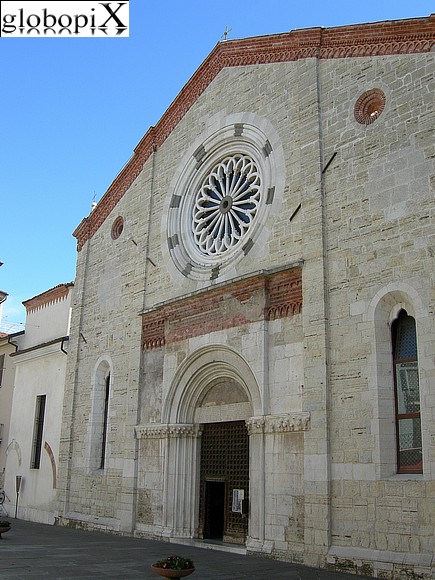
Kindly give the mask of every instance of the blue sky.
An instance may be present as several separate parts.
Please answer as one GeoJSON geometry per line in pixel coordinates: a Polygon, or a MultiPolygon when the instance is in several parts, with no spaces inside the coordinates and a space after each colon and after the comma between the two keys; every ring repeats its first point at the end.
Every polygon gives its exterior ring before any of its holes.
{"type": "Polygon", "coordinates": [[[3,328],[25,321],[25,312],[22,302],[61,283],[71,281],[75,278],[76,245],[72,232],[89,212],[93,199],[98,201],[131,155],[135,146],[150,126],[155,124],[191,76],[221,38],[226,28],[230,28],[229,39],[277,33],[315,26],[332,26],[425,16],[435,11],[433,1],[326,1],[298,2],[290,0],[249,1],[245,0],[211,2],[187,0],[130,0],[130,38],[0,38],[1,79],[2,83],[0,106],[0,177],[1,199],[0,260],[5,263],[0,269],[0,289],[10,294],[3,308],[3,328]]]}

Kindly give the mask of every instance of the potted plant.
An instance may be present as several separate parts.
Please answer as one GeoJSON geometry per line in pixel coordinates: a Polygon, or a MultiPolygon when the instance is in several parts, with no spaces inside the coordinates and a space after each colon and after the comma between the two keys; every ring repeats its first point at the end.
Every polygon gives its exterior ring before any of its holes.
{"type": "Polygon", "coordinates": [[[11,524],[9,521],[5,520],[0,520],[0,540],[1,538],[2,533],[4,533],[10,530],[11,526],[11,524]]]}
{"type": "Polygon", "coordinates": [[[171,555],[164,559],[158,561],[151,565],[151,569],[156,573],[166,578],[178,579],[192,574],[195,570],[194,564],[192,559],[174,555],[171,555]]]}

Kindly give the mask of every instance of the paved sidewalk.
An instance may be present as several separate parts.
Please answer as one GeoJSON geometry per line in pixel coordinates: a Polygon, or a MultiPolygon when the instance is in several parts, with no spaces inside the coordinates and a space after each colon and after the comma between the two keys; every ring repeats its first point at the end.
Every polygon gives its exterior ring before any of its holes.
{"type": "Polygon", "coordinates": [[[9,518],[12,524],[12,529],[3,535],[0,541],[0,578],[4,580],[37,579],[82,579],[115,578],[119,580],[126,580],[138,578],[158,580],[158,576],[150,570],[150,563],[173,553],[193,558],[197,571],[191,576],[192,580],[256,579],[261,580],[277,579],[328,580],[356,580],[354,575],[342,574],[256,557],[158,541],[147,540],[97,532],[92,532],[47,525],[9,518]]]}

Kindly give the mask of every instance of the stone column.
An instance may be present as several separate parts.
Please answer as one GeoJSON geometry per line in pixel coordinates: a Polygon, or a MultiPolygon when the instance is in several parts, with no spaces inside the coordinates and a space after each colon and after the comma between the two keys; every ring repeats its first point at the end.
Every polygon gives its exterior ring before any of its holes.
{"type": "Polygon", "coordinates": [[[167,531],[170,531],[171,536],[179,538],[194,538],[197,531],[198,525],[199,493],[199,439],[201,435],[199,425],[191,424],[168,425],[167,449],[168,459],[166,464],[167,472],[165,478],[166,517],[165,522],[167,531]]]}
{"type": "MultiPolygon", "coordinates": [[[[197,534],[199,502],[199,453],[200,449],[199,442],[201,434],[199,426],[194,424],[160,424],[136,425],[136,437],[140,439],[160,439],[159,467],[162,485],[161,492],[161,507],[159,521],[151,518],[144,525],[151,524],[153,532],[158,534],[160,528],[161,534],[166,537],[194,538],[197,534]]],[[[153,470],[157,468],[155,456],[149,458],[153,470]]],[[[147,472],[146,465],[140,467],[141,472],[147,472]]],[[[155,489],[144,489],[145,492],[155,492],[155,489]]],[[[142,462],[147,462],[147,457],[141,457],[142,462]]]]}
{"type": "Polygon", "coordinates": [[[247,548],[253,551],[263,551],[263,547],[265,536],[265,443],[264,436],[265,417],[252,417],[246,421],[249,437],[249,493],[250,499],[249,512],[248,535],[246,542],[247,548]]]}
{"type": "Polygon", "coordinates": [[[201,432],[198,425],[192,424],[173,424],[167,426],[165,458],[163,521],[165,535],[172,537],[191,538],[197,536],[199,501],[199,452],[200,448],[199,443],[201,432]]]}

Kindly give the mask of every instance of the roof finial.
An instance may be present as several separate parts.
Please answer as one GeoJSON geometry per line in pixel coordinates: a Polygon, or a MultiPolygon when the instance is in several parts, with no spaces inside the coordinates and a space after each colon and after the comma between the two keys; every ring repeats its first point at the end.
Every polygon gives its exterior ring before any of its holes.
{"type": "Polygon", "coordinates": [[[91,214],[92,212],[95,208],[97,206],[96,199],[96,194],[94,190],[94,195],[92,199],[91,208],[91,214]]]}
{"type": "Polygon", "coordinates": [[[221,37],[224,41],[227,40],[227,35],[228,35],[231,30],[232,32],[232,28],[228,28],[228,26],[226,26],[225,30],[222,36],[221,37]]]}

